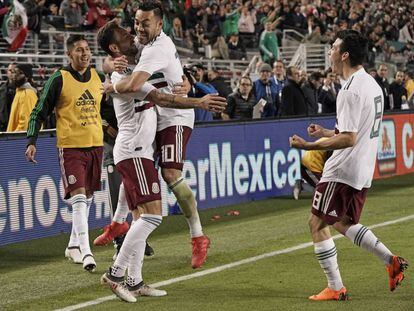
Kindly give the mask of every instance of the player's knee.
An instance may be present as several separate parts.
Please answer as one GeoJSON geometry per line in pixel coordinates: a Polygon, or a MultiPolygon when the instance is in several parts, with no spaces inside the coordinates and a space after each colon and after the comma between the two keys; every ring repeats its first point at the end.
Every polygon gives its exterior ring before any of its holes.
{"type": "Polygon", "coordinates": [[[174,182],[180,178],[181,176],[181,171],[174,169],[165,169],[163,168],[161,172],[164,180],[167,184],[170,184],[174,182]]]}

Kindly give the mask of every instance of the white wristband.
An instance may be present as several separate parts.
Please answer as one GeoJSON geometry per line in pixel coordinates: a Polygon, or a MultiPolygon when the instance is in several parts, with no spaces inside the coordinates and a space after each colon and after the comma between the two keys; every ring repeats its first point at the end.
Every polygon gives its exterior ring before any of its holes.
{"type": "Polygon", "coordinates": [[[118,94],[119,94],[118,89],[117,91],[116,85],[118,81],[116,82],[112,85],[115,93],[118,94]]]}

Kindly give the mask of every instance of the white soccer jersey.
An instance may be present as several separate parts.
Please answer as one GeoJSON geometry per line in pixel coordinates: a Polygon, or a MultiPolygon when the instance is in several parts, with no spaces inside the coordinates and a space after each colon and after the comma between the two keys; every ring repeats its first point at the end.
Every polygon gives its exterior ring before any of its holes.
{"type": "MultiPolygon", "coordinates": [[[[133,94],[129,93],[125,94],[113,94],[113,104],[118,124],[118,133],[113,151],[115,165],[123,160],[137,157],[146,158],[154,161],[156,125],[157,117],[155,107],[141,101],[146,97],[148,93],[155,89],[152,85],[145,83],[139,91],[133,94]]],[[[114,72],[111,76],[111,82],[114,83],[122,79],[125,75],[114,72]]]]}
{"type": "Polygon", "coordinates": [[[383,94],[380,87],[371,75],[370,75],[362,68],[350,77],[338,94],[337,101],[337,120],[335,129],[336,133],[345,132],[353,132],[357,133],[356,142],[354,146],[345,149],[335,150],[325,165],[321,182],[325,182],[332,181],[344,183],[354,188],[359,190],[370,187],[375,167],[378,139],[383,110],[383,94]]]}
{"type": "MultiPolygon", "coordinates": [[[[180,60],[174,44],[170,38],[163,32],[161,33],[154,42],[146,45],[143,50],[138,63],[134,70],[135,71],[143,71],[148,73],[152,76],[147,80],[163,93],[172,93],[172,89],[174,84],[182,82],[182,78],[183,72],[180,60]]],[[[194,109],[183,109],[163,108],[158,106],[156,107],[158,115],[157,130],[159,131],[168,127],[178,125],[186,126],[192,128],[194,125],[194,109]]]]}

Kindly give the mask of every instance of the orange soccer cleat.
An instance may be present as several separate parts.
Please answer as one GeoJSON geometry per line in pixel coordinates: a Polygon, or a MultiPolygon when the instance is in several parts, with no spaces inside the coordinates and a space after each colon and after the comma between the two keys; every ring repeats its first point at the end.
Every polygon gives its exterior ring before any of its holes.
{"type": "Polygon", "coordinates": [[[340,301],[349,300],[348,294],[346,288],[342,287],[340,290],[336,291],[328,287],[327,287],[318,294],[317,295],[313,295],[309,297],[310,300],[319,301],[324,301],[333,300],[340,301]]]}
{"type": "Polygon", "coordinates": [[[207,255],[207,251],[210,245],[210,240],[207,236],[203,235],[203,236],[192,238],[192,259],[191,264],[193,269],[199,268],[205,263],[207,255]]]}
{"type": "Polygon", "coordinates": [[[104,232],[94,240],[93,244],[96,246],[104,246],[113,241],[114,239],[115,238],[124,234],[129,230],[129,226],[128,222],[123,222],[125,223],[120,224],[116,222],[112,222],[111,224],[104,227],[104,232]]]}
{"type": "Polygon", "coordinates": [[[390,264],[386,266],[386,269],[388,273],[389,277],[389,286],[391,291],[394,291],[402,282],[404,278],[404,273],[403,273],[408,267],[408,263],[404,258],[396,256],[393,256],[390,264]]]}

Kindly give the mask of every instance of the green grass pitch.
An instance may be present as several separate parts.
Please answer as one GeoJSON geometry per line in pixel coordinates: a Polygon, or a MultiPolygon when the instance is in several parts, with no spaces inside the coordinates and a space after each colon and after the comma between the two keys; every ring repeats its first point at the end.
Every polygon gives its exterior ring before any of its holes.
{"type": "MultiPolygon", "coordinates": [[[[388,288],[388,279],[383,265],[377,258],[353,245],[349,240],[343,238],[336,241],[339,263],[344,283],[350,294],[352,300],[343,302],[311,302],[306,298],[326,287],[326,280],[313,253],[313,248],[309,247],[165,286],[169,296],[158,298],[140,298],[136,304],[128,304],[115,299],[90,307],[86,310],[181,310],[211,310],[215,311],[268,310],[414,310],[414,298],[413,267],[409,267],[403,285],[391,294],[388,288]]],[[[99,278],[110,265],[114,250],[112,246],[93,249],[98,265],[97,270],[93,275],[83,271],[82,266],[69,263],[63,256],[68,234],[55,237],[0,247],[0,310],[54,310],[111,295],[110,291],[99,284],[99,278]]],[[[288,198],[278,198],[213,209],[200,212],[206,234],[210,237],[212,242],[207,262],[199,272],[269,252],[280,250],[311,241],[307,225],[311,196],[307,195],[298,201],[288,198]],[[227,211],[235,209],[240,210],[240,216],[226,216],[227,211]],[[210,221],[211,217],[216,214],[222,215],[219,221],[210,221]]],[[[198,272],[190,268],[191,245],[185,220],[180,215],[164,218],[163,224],[149,239],[157,255],[145,260],[143,273],[146,282],[150,284],[198,272]]],[[[414,214],[414,175],[400,177],[375,182],[368,195],[361,222],[368,226],[414,214]]],[[[374,234],[395,253],[414,263],[414,219],[374,229],[374,234]]],[[[91,231],[91,241],[100,231],[91,231]]]]}

